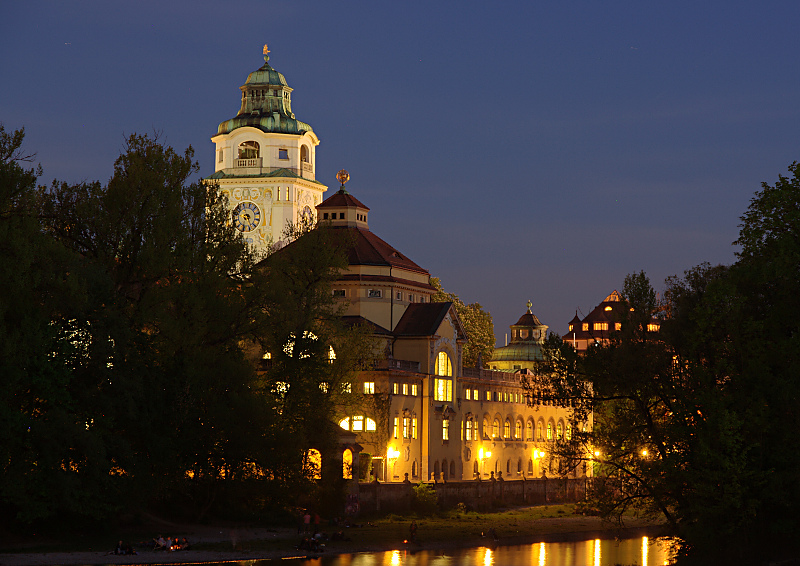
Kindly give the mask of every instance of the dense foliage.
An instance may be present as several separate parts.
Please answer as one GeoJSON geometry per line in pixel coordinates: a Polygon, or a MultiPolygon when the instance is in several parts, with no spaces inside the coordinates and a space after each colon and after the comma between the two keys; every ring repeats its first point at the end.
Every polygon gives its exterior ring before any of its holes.
{"type": "Polygon", "coordinates": [[[780,551],[800,534],[800,488],[796,480],[800,454],[794,449],[800,438],[800,179],[800,166],[790,166],[791,177],[781,177],[774,186],[764,184],[741,219],[738,260],[732,267],[703,265],[686,271],[683,277],[670,277],[660,303],[644,272],[627,276],[623,292],[628,308],[609,344],[592,347],[582,356],[563,343],[551,341],[547,350],[546,378],[536,386],[548,388],[551,396],[574,399],[578,415],[594,408],[595,430],[577,434],[556,450],[557,456],[574,464],[591,453],[596,475],[592,502],[607,517],[618,517],[628,509],[664,517],[685,543],[682,550],[689,556],[721,558],[727,551],[740,562],[755,558],[746,552],[759,552],[762,559],[780,551]],[[661,319],[657,333],[651,326],[653,315],[661,319]]]}
{"type": "Polygon", "coordinates": [[[131,135],[108,183],[54,184],[36,188],[37,171],[23,167],[23,131],[8,133],[0,126],[0,311],[0,503],[6,516],[26,523],[55,516],[102,518],[142,508],[168,508],[194,518],[225,509],[256,514],[292,504],[293,487],[312,487],[315,470],[303,465],[312,447],[323,454],[323,463],[336,447],[329,420],[339,399],[325,394],[318,384],[343,382],[362,349],[348,346],[354,333],[335,324],[337,312],[328,300],[330,279],[345,259],[321,230],[294,230],[293,253],[275,253],[260,265],[229,220],[227,205],[215,186],[189,180],[198,170],[191,147],[181,155],[148,136],[131,135]],[[263,351],[274,353],[272,370],[261,365],[263,351]],[[330,346],[349,353],[329,361],[330,346]]]}

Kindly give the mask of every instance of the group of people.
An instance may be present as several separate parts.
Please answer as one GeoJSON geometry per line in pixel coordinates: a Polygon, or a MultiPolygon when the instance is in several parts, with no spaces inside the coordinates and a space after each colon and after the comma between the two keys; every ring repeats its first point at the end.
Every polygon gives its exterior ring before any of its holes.
{"type": "Polygon", "coordinates": [[[131,544],[126,544],[121,540],[120,540],[113,551],[108,554],[121,555],[136,555],[138,554],[131,544]]]}
{"type": "Polygon", "coordinates": [[[175,551],[180,550],[188,550],[190,547],[188,540],[184,536],[182,539],[169,537],[165,539],[159,534],[159,538],[153,538],[154,544],[153,550],[175,551]]]}

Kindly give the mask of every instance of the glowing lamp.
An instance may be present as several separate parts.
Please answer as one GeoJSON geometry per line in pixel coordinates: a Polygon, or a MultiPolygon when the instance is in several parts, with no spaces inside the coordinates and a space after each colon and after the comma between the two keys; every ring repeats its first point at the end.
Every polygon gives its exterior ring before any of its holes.
{"type": "Polygon", "coordinates": [[[400,456],[400,452],[392,447],[390,446],[387,451],[387,454],[388,458],[392,459],[396,459],[400,456]]]}

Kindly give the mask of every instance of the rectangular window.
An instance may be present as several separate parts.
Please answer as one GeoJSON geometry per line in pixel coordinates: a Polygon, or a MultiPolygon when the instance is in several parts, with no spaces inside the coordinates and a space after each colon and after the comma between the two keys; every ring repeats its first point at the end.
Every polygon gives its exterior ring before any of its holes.
{"type": "Polygon", "coordinates": [[[471,420],[467,420],[466,423],[466,440],[468,441],[472,440],[472,429],[473,423],[471,420]]]}
{"type": "Polygon", "coordinates": [[[411,419],[403,417],[403,425],[402,434],[404,439],[410,438],[409,437],[409,420],[411,419]]]}
{"type": "Polygon", "coordinates": [[[479,400],[479,396],[478,391],[477,389],[473,389],[473,398],[476,402],[477,401],[479,400]]]}
{"type": "MultiPolygon", "coordinates": [[[[344,219],[345,217],[345,213],[341,212],[340,214],[339,212],[339,219],[344,219]]],[[[335,213],[332,214],[335,215],[335,213]]]]}
{"type": "Polygon", "coordinates": [[[486,391],[486,399],[487,401],[491,401],[492,399],[491,391],[486,391]]]}
{"type": "Polygon", "coordinates": [[[398,394],[398,383],[396,382],[395,381],[392,385],[392,393],[396,395],[398,394]]]}
{"type": "Polygon", "coordinates": [[[589,324],[588,322],[586,323],[582,323],[582,330],[584,331],[588,331],[589,329],[589,324]]]}
{"type": "Polygon", "coordinates": [[[449,440],[449,420],[445,419],[441,422],[443,422],[442,433],[442,439],[445,441],[449,440]]]}
{"type": "Polygon", "coordinates": [[[352,416],[352,424],[351,431],[362,431],[364,423],[364,416],[352,416]]]}
{"type": "Polygon", "coordinates": [[[393,438],[396,439],[398,438],[399,428],[399,419],[400,418],[396,417],[393,420],[393,438]]]}
{"type": "Polygon", "coordinates": [[[452,381],[448,379],[435,379],[435,383],[434,398],[437,401],[441,401],[452,402],[452,381]]]}
{"type": "Polygon", "coordinates": [[[332,291],[332,295],[335,297],[345,297],[345,290],[343,289],[335,289],[332,291]]]}
{"type": "Polygon", "coordinates": [[[466,389],[465,393],[466,397],[466,400],[471,400],[471,391],[470,389],[466,389]]]}
{"type": "Polygon", "coordinates": [[[378,289],[368,289],[368,294],[366,295],[370,298],[381,298],[382,296],[382,290],[378,289]]]}
{"type": "Polygon", "coordinates": [[[396,292],[396,300],[402,300],[402,292],[396,292]]]}
{"type": "Polygon", "coordinates": [[[347,382],[346,382],[341,385],[341,389],[343,393],[351,393],[352,387],[351,388],[351,383],[347,382]]]}
{"type": "Polygon", "coordinates": [[[328,217],[328,213],[323,213],[323,219],[326,219],[327,221],[328,217]]]}
{"type": "Polygon", "coordinates": [[[608,323],[606,322],[595,322],[593,326],[593,329],[602,331],[604,330],[608,330],[608,323]]]}
{"type": "Polygon", "coordinates": [[[417,438],[417,420],[416,418],[412,418],[412,438],[415,439],[417,438]]]}
{"type": "Polygon", "coordinates": [[[647,330],[650,332],[658,332],[660,328],[660,325],[658,324],[648,324],[647,326],[647,330]]]}
{"type": "Polygon", "coordinates": [[[620,331],[621,329],[621,323],[617,322],[615,324],[615,329],[616,331],[620,331]]]}
{"type": "Polygon", "coordinates": [[[402,386],[402,394],[404,395],[408,395],[408,385],[407,383],[403,383],[402,386]]]}
{"type": "Polygon", "coordinates": [[[364,382],[364,394],[374,394],[375,392],[375,383],[373,382],[364,382]]]}
{"type": "Polygon", "coordinates": [[[411,395],[413,396],[417,396],[418,392],[417,388],[417,384],[412,384],[411,387],[411,395]]]}
{"type": "Polygon", "coordinates": [[[218,153],[218,162],[220,162],[220,164],[223,160],[223,151],[221,148],[218,153]]]}
{"type": "Polygon", "coordinates": [[[414,296],[413,294],[409,294],[409,302],[414,302],[414,296]]]}
{"type": "Polygon", "coordinates": [[[420,296],[420,298],[419,302],[424,303],[425,301],[425,296],[420,296]]]}
{"type": "Polygon", "coordinates": [[[279,149],[279,159],[283,160],[287,160],[289,159],[288,154],[288,149],[279,149]]]}

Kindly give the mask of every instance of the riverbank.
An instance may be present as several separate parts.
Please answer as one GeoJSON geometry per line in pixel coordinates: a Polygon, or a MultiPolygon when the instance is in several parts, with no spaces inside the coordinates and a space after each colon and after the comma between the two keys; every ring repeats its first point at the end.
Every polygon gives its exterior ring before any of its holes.
{"type": "MultiPolygon", "coordinates": [[[[412,518],[392,516],[364,523],[360,526],[341,530],[346,540],[327,541],[324,554],[391,551],[400,549],[417,550],[480,546],[513,545],[619,537],[654,536],[660,533],[660,525],[637,518],[627,519],[624,530],[602,522],[599,518],[573,514],[573,505],[564,505],[514,509],[496,513],[452,513],[445,517],[416,518],[418,544],[405,543],[412,518]]],[[[300,538],[295,527],[271,528],[174,525],[161,523],[151,537],[159,535],[185,537],[193,544],[191,550],[174,552],[154,551],[148,538],[142,538],[142,531],[120,533],[119,537],[134,544],[139,554],[132,556],[117,556],[107,553],[116,541],[96,541],[90,546],[75,549],[75,544],[64,545],[60,551],[56,540],[30,547],[30,552],[18,544],[11,552],[9,540],[0,549],[0,565],[6,566],[162,564],[216,562],[304,557],[311,554],[295,550],[300,538]],[[105,548],[94,548],[102,543],[105,548]]],[[[329,535],[336,531],[333,526],[321,529],[329,535]]]]}

